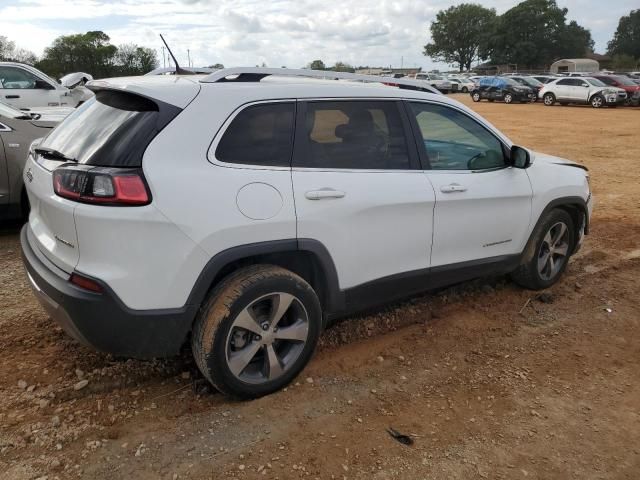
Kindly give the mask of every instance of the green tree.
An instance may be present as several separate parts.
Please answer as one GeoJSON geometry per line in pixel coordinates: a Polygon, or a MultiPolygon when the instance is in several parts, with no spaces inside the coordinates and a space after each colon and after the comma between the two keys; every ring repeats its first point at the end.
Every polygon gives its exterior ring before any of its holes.
{"type": "Polygon", "coordinates": [[[307,67],[313,70],[323,70],[327,69],[323,61],[319,59],[315,60],[313,60],[307,67]]]}
{"type": "Polygon", "coordinates": [[[629,55],[636,59],[640,59],[640,9],[636,10],[632,10],[629,15],[621,17],[616,31],[613,38],[608,44],[608,53],[611,55],[629,55]]]}
{"type": "Polygon", "coordinates": [[[77,34],[57,37],[51,46],[45,49],[43,57],[36,66],[47,73],[56,78],[68,73],[80,71],[91,73],[96,79],[111,76],[115,71],[114,66],[116,58],[117,47],[109,43],[110,37],[101,31],[91,31],[84,34],[77,34]]]}
{"type": "Polygon", "coordinates": [[[118,75],[142,75],[152,70],[158,66],[158,61],[156,51],[152,49],[132,44],[124,44],[117,47],[115,58],[116,70],[118,75]]]}
{"type": "Polygon", "coordinates": [[[494,63],[501,64],[508,63],[533,68],[549,64],[560,57],[582,57],[594,47],[590,32],[574,22],[566,23],[566,15],[568,10],[557,6],[556,0],[525,0],[509,10],[499,17],[494,32],[488,45],[491,59],[494,63]]]}
{"type": "Polygon", "coordinates": [[[614,70],[623,70],[621,71],[630,70],[636,70],[640,62],[637,59],[630,55],[624,54],[617,54],[612,56],[611,63],[611,68],[614,70]]]}
{"type": "Polygon", "coordinates": [[[225,68],[223,64],[219,63],[215,63],[217,64],[209,65],[208,68],[217,69],[223,69],[225,68]]]}
{"type": "Polygon", "coordinates": [[[438,12],[436,19],[430,26],[431,36],[431,42],[424,46],[424,55],[429,56],[435,60],[450,63],[457,64],[461,72],[465,69],[470,70],[473,61],[486,58],[486,43],[496,17],[495,9],[489,9],[477,4],[461,4],[438,12]]]}
{"type": "Polygon", "coordinates": [[[330,70],[338,72],[345,72],[354,73],[355,69],[350,65],[341,61],[338,61],[334,66],[329,69],[330,70]]]}

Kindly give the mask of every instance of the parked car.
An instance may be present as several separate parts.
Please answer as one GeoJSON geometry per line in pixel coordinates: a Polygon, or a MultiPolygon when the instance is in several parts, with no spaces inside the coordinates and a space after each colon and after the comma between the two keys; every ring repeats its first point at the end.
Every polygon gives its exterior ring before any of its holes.
{"type": "Polygon", "coordinates": [[[87,95],[86,91],[67,88],[37,69],[28,65],[14,62],[0,62],[0,101],[18,108],[45,107],[53,107],[62,106],[75,107],[86,99],[87,95]]]}
{"type": "Polygon", "coordinates": [[[538,94],[540,90],[544,84],[532,77],[528,76],[522,76],[514,75],[509,77],[518,83],[525,86],[529,87],[534,92],[534,96],[531,100],[532,102],[536,102],[538,94]]]}
{"type": "MultiPolygon", "coordinates": [[[[427,83],[441,92],[447,94],[453,91],[454,87],[452,82],[446,79],[441,75],[430,73],[420,72],[415,75],[415,79],[427,82],[427,83]]],[[[455,88],[457,89],[457,83],[455,88]]]]}
{"type": "Polygon", "coordinates": [[[627,77],[619,75],[595,75],[592,77],[599,80],[603,83],[611,87],[615,87],[624,90],[627,95],[627,102],[631,104],[638,105],[640,102],[640,85],[639,85],[627,77]]]}
{"type": "Polygon", "coordinates": [[[475,83],[473,81],[462,78],[454,78],[448,77],[448,80],[457,87],[453,90],[464,93],[467,93],[475,87],[475,83]]]}
{"type": "Polygon", "coordinates": [[[532,89],[517,82],[509,77],[485,77],[480,80],[478,84],[470,93],[474,102],[478,102],[485,99],[491,102],[500,100],[508,104],[515,102],[519,102],[523,103],[532,101],[534,94],[532,89]]]}
{"type": "Polygon", "coordinates": [[[234,68],[199,77],[119,78],[88,84],[97,94],[32,149],[23,172],[33,210],[20,236],[29,282],[44,308],[71,336],[97,349],[121,356],[160,357],[178,353],[187,341],[204,376],[222,392],[245,399],[269,394],[290,383],[309,361],[323,327],[336,318],[432,288],[490,274],[510,273],[515,282],[529,289],[546,289],[558,281],[589,229],[592,202],[586,167],[514,145],[506,136],[472,110],[439,94],[416,90],[421,82],[397,78],[400,88],[355,82],[374,77],[336,73],[338,80],[321,80],[326,72],[260,68],[234,68]],[[316,78],[301,83],[299,76],[316,78]]]}
{"type": "Polygon", "coordinates": [[[595,108],[599,108],[603,106],[616,106],[625,102],[627,96],[624,90],[614,87],[610,87],[599,80],[591,77],[587,77],[575,78],[567,77],[557,79],[549,83],[545,84],[538,94],[539,98],[543,100],[545,105],[551,106],[558,102],[562,105],[573,104],[589,104],[595,108]]]}
{"type": "Polygon", "coordinates": [[[0,102],[0,220],[26,218],[29,208],[27,197],[24,187],[22,174],[30,144],[36,139],[44,136],[66,116],[73,110],[63,107],[46,107],[37,111],[31,110],[27,112],[19,110],[0,102]]]}
{"type": "Polygon", "coordinates": [[[533,75],[532,78],[544,84],[548,83],[555,80],[559,78],[564,78],[553,75],[533,75]]]}

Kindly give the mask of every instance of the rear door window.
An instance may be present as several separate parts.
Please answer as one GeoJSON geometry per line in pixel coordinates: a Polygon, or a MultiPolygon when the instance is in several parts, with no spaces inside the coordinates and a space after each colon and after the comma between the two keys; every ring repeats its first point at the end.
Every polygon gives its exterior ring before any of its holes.
{"type": "Polygon", "coordinates": [[[297,152],[294,166],[310,168],[388,170],[401,170],[412,169],[411,165],[404,126],[399,107],[399,102],[393,101],[318,101],[306,103],[306,110],[301,126],[303,130],[300,135],[301,147],[297,152]]]}
{"type": "Polygon", "coordinates": [[[79,107],[45,138],[39,146],[57,151],[81,164],[100,166],[127,167],[141,167],[144,152],[154,137],[182,110],[178,107],[149,99],[132,93],[110,90],[99,90],[95,96],[79,107]]]}
{"type": "Polygon", "coordinates": [[[280,166],[289,167],[291,162],[293,143],[293,135],[295,106],[295,102],[279,102],[253,105],[244,109],[234,118],[222,137],[216,149],[215,154],[216,159],[223,162],[247,165],[264,166],[280,166]]]}

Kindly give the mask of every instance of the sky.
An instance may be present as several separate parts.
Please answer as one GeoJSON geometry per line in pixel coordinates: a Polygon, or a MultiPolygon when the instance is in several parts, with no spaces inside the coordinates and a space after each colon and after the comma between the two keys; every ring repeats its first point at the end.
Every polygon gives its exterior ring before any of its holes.
{"type": "MultiPolygon", "coordinates": [[[[160,32],[165,37],[181,65],[187,65],[188,50],[193,65],[202,66],[221,63],[227,66],[253,66],[264,63],[271,67],[301,68],[315,59],[322,59],[328,66],[340,61],[354,65],[437,68],[444,69],[446,65],[434,63],[422,54],[423,47],[429,40],[429,26],[438,11],[465,1],[438,0],[194,0],[0,0],[0,34],[39,55],[58,36],[100,29],[110,36],[113,44],[133,43],[157,49],[162,67],[160,32]]],[[[559,6],[568,8],[568,18],[591,30],[596,52],[603,53],[616,28],[620,17],[639,7],[638,0],[556,0],[559,6]]],[[[467,0],[495,8],[499,15],[520,2],[516,0],[467,0]]]]}

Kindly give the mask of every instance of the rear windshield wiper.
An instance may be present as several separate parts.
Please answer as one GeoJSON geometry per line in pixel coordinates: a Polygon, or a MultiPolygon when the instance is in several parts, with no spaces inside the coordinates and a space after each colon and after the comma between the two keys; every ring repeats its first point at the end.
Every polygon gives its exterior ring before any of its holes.
{"type": "Polygon", "coordinates": [[[65,155],[57,150],[51,148],[45,147],[34,147],[34,152],[46,158],[50,159],[77,163],[77,160],[69,157],[65,155]]]}

